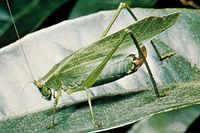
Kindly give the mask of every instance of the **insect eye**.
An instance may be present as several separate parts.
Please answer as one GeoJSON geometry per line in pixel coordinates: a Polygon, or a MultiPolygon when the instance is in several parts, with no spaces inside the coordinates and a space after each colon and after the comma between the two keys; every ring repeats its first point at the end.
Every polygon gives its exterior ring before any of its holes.
{"type": "Polygon", "coordinates": [[[52,94],[52,92],[50,88],[44,87],[43,87],[40,92],[42,93],[42,97],[46,100],[49,100],[47,101],[51,100],[52,94]]]}
{"type": "Polygon", "coordinates": [[[44,86],[42,84],[38,84],[38,87],[41,88],[44,86]]]}

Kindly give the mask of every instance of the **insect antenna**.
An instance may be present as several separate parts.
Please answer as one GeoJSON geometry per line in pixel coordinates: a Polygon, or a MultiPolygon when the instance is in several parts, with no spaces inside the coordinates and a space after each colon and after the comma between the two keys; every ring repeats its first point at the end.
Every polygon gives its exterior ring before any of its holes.
{"type": "Polygon", "coordinates": [[[6,2],[10,16],[14,27],[14,29],[16,33],[20,46],[24,57],[28,68],[30,73],[31,73],[31,76],[34,81],[34,77],[28,62],[24,49],[22,45],[22,43],[20,39],[21,39],[19,35],[15,21],[11,10],[10,5],[8,1],[9,0],[6,0],[6,2]]]}
{"type": "MultiPolygon", "coordinates": [[[[23,87],[21,94],[23,95],[25,88],[28,84],[33,83],[35,82],[32,81],[28,81],[23,87]]],[[[22,96],[21,95],[21,97],[22,97],[22,96]]]]}
{"type": "Polygon", "coordinates": [[[28,81],[24,86],[23,88],[25,88],[28,84],[33,83],[35,82],[31,81],[28,81]]]}

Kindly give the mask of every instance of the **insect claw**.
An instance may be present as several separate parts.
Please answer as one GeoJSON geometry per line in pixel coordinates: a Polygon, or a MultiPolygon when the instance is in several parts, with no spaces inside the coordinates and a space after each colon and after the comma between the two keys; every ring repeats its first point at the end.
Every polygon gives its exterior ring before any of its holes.
{"type": "Polygon", "coordinates": [[[163,92],[159,94],[161,95],[159,97],[161,98],[167,96],[169,96],[170,95],[168,91],[167,92],[163,92]]]}
{"type": "Polygon", "coordinates": [[[160,93],[160,97],[164,97],[168,95],[164,93],[160,93]]]}
{"type": "Polygon", "coordinates": [[[171,57],[175,55],[177,53],[175,52],[171,52],[169,53],[165,54],[167,55],[161,56],[160,61],[162,61],[171,57]]]}
{"type": "Polygon", "coordinates": [[[93,122],[94,127],[98,128],[102,127],[101,123],[99,123],[93,122]]]}
{"type": "Polygon", "coordinates": [[[46,125],[47,130],[48,129],[51,129],[55,127],[56,125],[57,124],[53,123],[50,125],[46,125]]]}

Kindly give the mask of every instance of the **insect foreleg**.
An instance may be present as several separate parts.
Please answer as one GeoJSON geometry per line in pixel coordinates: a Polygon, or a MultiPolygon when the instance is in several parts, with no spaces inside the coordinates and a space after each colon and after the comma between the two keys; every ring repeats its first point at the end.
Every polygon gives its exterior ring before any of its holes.
{"type": "Polygon", "coordinates": [[[52,125],[49,127],[54,127],[55,125],[55,116],[56,114],[58,101],[61,95],[62,91],[62,83],[60,83],[60,85],[57,91],[57,96],[56,94],[55,99],[53,107],[53,116],[52,125]]]}
{"type": "Polygon", "coordinates": [[[135,44],[140,56],[142,59],[143,60],[148,72],[152,82],[153,86],[155,92],[157,97],[160,97],[161,96],[159,92],[154,78],[149,66],[147,61],[146,60],[144,55],[135,37],[132,31],[131,31],[127,29],[127,33],[130,34],[132,39],[134,43],[135,44]]]}

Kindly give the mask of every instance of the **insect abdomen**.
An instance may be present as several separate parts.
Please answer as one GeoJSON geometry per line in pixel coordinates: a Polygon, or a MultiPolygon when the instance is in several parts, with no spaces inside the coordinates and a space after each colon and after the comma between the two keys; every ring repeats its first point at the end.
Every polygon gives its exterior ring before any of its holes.
{"type": "Polygon", "coordinates": [[[106,66],[103,70],[103,71],[98,79],[93,86],[96,86],[104,84],[111,82],[112,82],[121,78],[127,75],[136,71],[135,69],[136,67],[134,63],[134,60],[135,56],[133,55],[129,55],[131,56],[128,56],[122,60],[116,62],[112,64],[106,66]]]}

